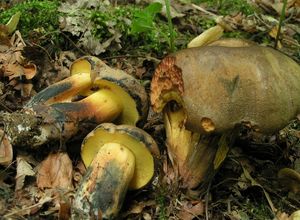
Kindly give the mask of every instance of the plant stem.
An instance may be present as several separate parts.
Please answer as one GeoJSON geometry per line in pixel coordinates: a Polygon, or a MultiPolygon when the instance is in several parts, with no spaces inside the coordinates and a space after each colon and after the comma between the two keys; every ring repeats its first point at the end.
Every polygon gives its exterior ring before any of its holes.
{"type": "Polygon", "coordinates": [[[174,32],[173,27],[171,14],[170,7],[170,0],[165,0],[166,10],[167,17],[168,21],[169,31],[170,33],[169,44],[171,52],[174,52],[175,51],[174,42],[174,32]]]}
{"type": "Polygon", "coordinates": [[[282,9],[279,22],[278,27],[277,35],[276,36],[274,48],[276,49],[277,48],[280,35],[282,23],[285,18],[285,13],[287,4],[287,0],[284,0],[282,9]]]}

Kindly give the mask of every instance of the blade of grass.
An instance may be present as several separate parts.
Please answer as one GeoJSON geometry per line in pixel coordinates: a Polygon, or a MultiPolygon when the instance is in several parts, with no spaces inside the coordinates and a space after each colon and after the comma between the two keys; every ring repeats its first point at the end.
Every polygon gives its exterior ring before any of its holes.
{"type": "Polygon", "coordinates": [[[174,52],[175,51],[174,38],[174,32],[173,27],[171,14],[170,7],[170,0],[165,0],[166,10],[167,17],[168,21],[169,30],[170,34],[169,43],[171,52],[174,52]]]}
{"type": "Polygon", "coordinates": [[[278,43],[280,35],[282,25],[283,21],[285,18],[285,13],[287,4],[287,0],[284,0],[283,3],[283,5],[281,13],[279,22],[278,27],[277,35],[276,36],[274,48],[276,49],[278,47],[278,43]]]}

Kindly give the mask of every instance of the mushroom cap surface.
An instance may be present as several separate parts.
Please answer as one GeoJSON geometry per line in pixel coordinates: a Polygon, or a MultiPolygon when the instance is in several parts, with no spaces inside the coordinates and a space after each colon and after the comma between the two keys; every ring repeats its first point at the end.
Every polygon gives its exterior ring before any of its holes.
{"type": "Polygon", "coordinates": [[[166,103],[173,100],[183,106],[187,114],[186,127],[191,130],[202,133],[217,132],[221,133],[232,128],[237,124],[244,122],[249,122],[258,128],[261,132],[270,133],[280,129],[286,125],[300,110],[300,66],[290,58],[283,54],[271,48],[248,44],[245,46],[206,46],[202,47],[185,49],[170,55],[161,61],[155,72],[151,86],[151,103],[155,111],[161,111],[166,103]]]}

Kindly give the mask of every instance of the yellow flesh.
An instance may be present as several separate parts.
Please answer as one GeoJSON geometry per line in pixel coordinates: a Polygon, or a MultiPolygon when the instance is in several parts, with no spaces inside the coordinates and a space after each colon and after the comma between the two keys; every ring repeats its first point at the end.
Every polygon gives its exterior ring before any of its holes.
{"type": "Polygon", "coordinates": [[[90,165],[94,157],[102,146],[107,143],[117,143],[121,144],[126,147],[134,154],[136,159],[135,170],[134,175],[130,183],[129,188],[132,189],[137,189],[141,188],[147,184],[151,179],[154,173],[154,161],[152,156],[144,144],[131,137],[126,134],[118,133],[110,133],[102,129],[97,129],[93,134],[87,138],[82,147],[81,156],[86,167],[90,165]]]}
{"type": "MultiPolygon", "coordinates": [[[[110,90],[116,94],[119,98],[124,108],[119,118],[118,123],[123,124],[135,125],[139,119],[139,113],[138,113],[136,104],[132,97],[123,89],[119,86],[112,82],[110,82],[106,80],[96,80],[98,81],[94,81],[92,86],[85,90],[80,93],[81,95],[88,96],[95,92],[91,89],[97,87],[99,88],[97,89],[102,89],[104,88],[110,90]]],[[[78,61],[77,63],[73,63],[71,70],[71,74],[73,75],[82,73],[86,73],[90,74],[91,72],[91,67],[90,63],[86,60],[80,60],[80,62],[78,61]]]]}
{"type": "Polygon", "coordinates": [[[167,107],[164,112],[164,121],[167,139],[168,149],[169,156],[170,156],[172,161],[173,161],[180,166],[184,166],[183,165],[186,161],[193,147],[192,145],[191,147],[191,140],[193,136],[192,132],[188,131],[185,127],[185,123],[186,115],[183,108],[180,108],[180,109],[176,111],[172,111],[167,107]]]}
{"type": "Polygon", "coordinates": [[[104,80],[100,80],[93,83],[101,88],[106,88],[110,90],[117,95],[122,104],[123,108],[123,110],[119,118],[119,122],[120,124],[124,124],[135,125],[139,119],[139,113],[138,113],[136,104],[132,97],[125,91],[119,86],[111,82],[104,80]]]}
{"type": "Polygon", "coordinates": [[[132,152],[121,144],[113,143],[107,143],[99,150],[92,162],[75,196],[74,207],[85,213],[93,212],[96,217],[99,213],[99,209],[102,213],[102,217],[106,219],[111,219],[117,216],[122,204],[130,182],[133,176],[135,167],[135,158],[132,152]]]}
{"type": "Polygon", "coordinates": [[[71,69],[71,75],[73,75],[81,73],[86,73],[90,74],[91,70],[91,66],[89,62],[86,60],[82,59],[82,60],[79,61],[81,62],[76,62],[72,64],[71,69]]]}
{"type": "Polygon", "coordinates": [[[115,120],[122,112],[123,110],[123,106],[120,101],[119,97],[114,94],[111,90],[103,89],[101,89],[87,97],[79,102],[85,104],[87,104],[88,108],[85,108],[86,112],[83,112],[82,116],[87,117],[92,116],[91,113],[93,113],[97,123],[107,122],[115,120]]]}

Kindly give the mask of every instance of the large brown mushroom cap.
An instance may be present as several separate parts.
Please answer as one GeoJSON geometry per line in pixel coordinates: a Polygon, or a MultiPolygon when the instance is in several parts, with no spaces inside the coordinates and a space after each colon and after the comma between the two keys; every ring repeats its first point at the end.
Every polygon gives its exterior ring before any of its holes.
{"type": "Polygon", "coordinates": [[[297,63],[285,55],[273,49],[249,44],[248,46],[237,47],[221,46],[207,46],[182,50],[165,58],[156,69],[151,86],[151,102],[155,110],[159,111],[163,109],[164,105],[171,100],[174,100],[184,107],[187,114],[187,127],[193,131],[208,132],[212,131],[221,132],[233,128],[235,124],[243,122],[249,122],[253,125],[257,126],[262,132],[273,132],[281,128],[299,112],[300,108],[300,68],[297,63]]]}

